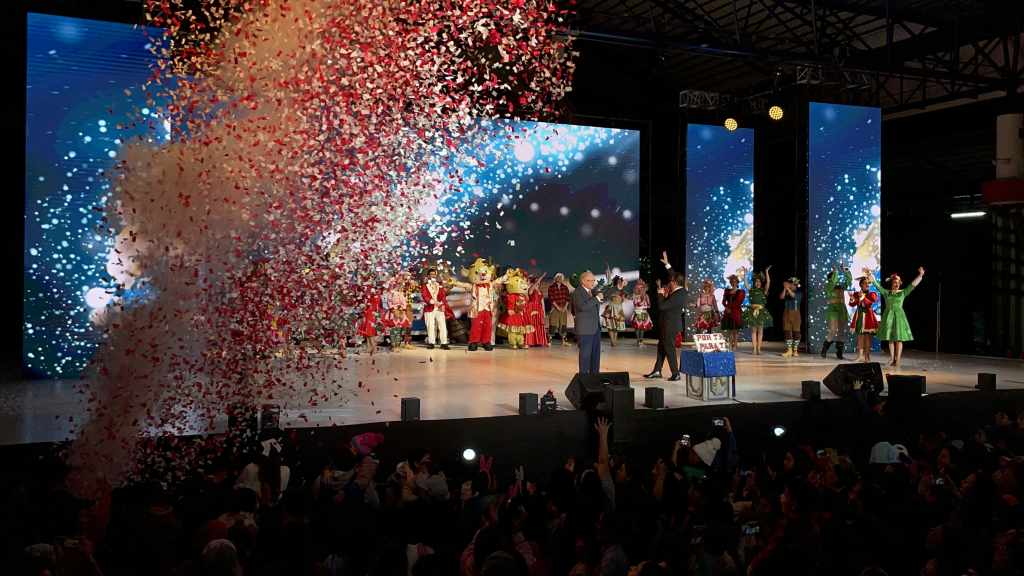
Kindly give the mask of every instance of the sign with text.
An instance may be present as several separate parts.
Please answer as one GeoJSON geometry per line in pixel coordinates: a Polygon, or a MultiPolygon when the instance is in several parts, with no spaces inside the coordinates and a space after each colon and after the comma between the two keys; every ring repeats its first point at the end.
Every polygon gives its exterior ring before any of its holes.
{"type": "Polygon", "coordinates": [[[728,345],[723,335],[719,333],[713,333],[709,334],[693,334],[697,352],[703,353],[710,352],[722,352],[729,351],[728,345]]]}

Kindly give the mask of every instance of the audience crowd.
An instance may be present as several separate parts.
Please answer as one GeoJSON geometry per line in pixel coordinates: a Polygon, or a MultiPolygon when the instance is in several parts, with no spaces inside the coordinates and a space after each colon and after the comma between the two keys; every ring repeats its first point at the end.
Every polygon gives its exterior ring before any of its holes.
{"type": "Polygon", "coordinates": [[[105,501],[83,502],[63,490],[61,469],[41,463],[8,485],[4,528],[9,555],[20,574],[190,575],[573,576],[738,575],[1011,575],[1024,571],[1024,551],[1017,530],[1024,527],[1021,493],[1024,465],[1024,419],[1000,410],[993,420],[960,439],[936,429],[917,434],[915,442],[877,442],[867,448],[807,445],[782,438],[744,447],[728,419],[715,420],[714,432],[699,438],[682,437],[665,446],[632,445],[610,451],[608,420],[594,420],[594,454],[569,459],[552,471],[528,470],[500,460],[500,453],[444,469],[430,452],[416,451],[398,463],[377,461],[384,435],[366,432],[312,456],[296,449],[286,436],[254,442],[248,451],[231,454],[187,482],[169,488],[154,482],[116,488],[105,501]]]}

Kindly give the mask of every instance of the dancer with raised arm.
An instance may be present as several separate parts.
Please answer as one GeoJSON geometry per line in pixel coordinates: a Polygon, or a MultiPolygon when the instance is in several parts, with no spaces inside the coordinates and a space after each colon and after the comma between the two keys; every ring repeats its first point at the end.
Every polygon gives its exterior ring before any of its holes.
{"type": "Polygon", "coordinates": [[[889,365],[898,368],[902,359],[903,343],[913,340],[913,335],[903,307],[904,300],[922,281],[925,271],[924,267],[919,267],[917,277],[904,289],[901,277],[895,273],[889,277],[890,286],[888,290],[883,287],[876,281],[874,272],[867,268],[863,269],[865,276],[870,278],[872,283],[884,299],[884,308],[878,330],[879,339],[888,342],[891,360],[889,365]]]}
{"type": "Polygon", "coordinates": [[[683,324],[682,317],[682,312],[686,304],[685,288],[687,284],[685,277],[682,273],[674,271],[668,261],[667,253],[663,252],[662,261],[669,273],[669,283],[663,288],[660,280],[657,280],[658,298],[658,327],[659,339],[656,363],[653,370],[649,373],[644,375],[645,378],[662,378],[661,370],[663,363],[667,358],[671,372],[670,381],[677,381],[681,379],[679,371],[678,357],[675,344],[676,334],[681,333],[683,324]]]}
{"type": "Polygon", "coordinates": [[[858,361],[865,362],[870,362],[870,356],[873,336],[878,331],[879,322],[873,308],[878,299],[878,294],[870,290],[870,282],[867,276],[863,276],[858,279],[859,290],[850,294],[849,305],[856,308],[850,326],[851,330],[857,338],[858,361]]]}
{"type": "Polygon", "coordinates": [[[754,355],[760,355],[763,342],[763,328],[773,326],[773,320],[767,308],[767,294],[770,289],[770,264],[763,273],[756,273],[753,278],[753,285],[750,290],[748,298],[748,305],[744,313],[744,323],[751,328],[751,335],[754,355]]]}
{"type": "Polygon", "coordinates": [[[743,328],[743,314],[742,307],[743,303],[746,298],[746,293],[743,289],[739,288],[739,279],[736,274],[732,274],[728,277],[729,287],[723,292],[723,303],[724,311],[722,317],[721,326],[727,337],[731,351],[735,351],[737,347],[739,331],[743,328]]]}
{"type": "Polygon", "coordinates": [[[852,276],[848,267],[842,264],[841,269],[833,267],[827,280],[825,290],[828,301],[825,315],[827,327],[827,333],[820,352],[820,357],[825,358],[830,347],[835,343],[836,347],[836,359],[844,360],[846,326],[850,322],[846,305],[846,287],[852,283],[852,276]]]}

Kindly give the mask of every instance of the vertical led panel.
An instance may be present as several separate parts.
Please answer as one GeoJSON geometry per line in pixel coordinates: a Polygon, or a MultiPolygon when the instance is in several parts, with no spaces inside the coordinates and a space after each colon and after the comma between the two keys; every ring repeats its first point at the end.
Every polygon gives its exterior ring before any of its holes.
{"type": "MultiPolygon", "coordinates": [[[[754,184],[753,180],[754,134],[752,129],[739,129],[730,131],[721,126],[690,124],[687,129],[686,162],[686,273],[691,285],[689,296],[692,302],[697,297],[702,279],[709,278],[714,282],[719,303],[729,275],[734,274],[740,277],[741,288],[748,289],[752,273],[754,249],[753,229],[754,225],[753,210],[754,184]]],[[[690,330],[695,315],[690,315],[690,330]]]]}
{"type": "MultiPolygon", "coordinates": [[[[880,264],[881,182],[881,113],[879,108],[819,103],[809,103],[808,163],[809,207],[808,228],[808,277],[804,283],[809,292],[806,337],[811,350],[818,350],[828,332],[825,317],[828,298],[825,287],[832,267],[850,266],[854,280],[863,274],[861,270],[866,267],[878,271],[880,264]]],[[[844,339],[852,340],[847,326],[843,332],[844,339]]]]}

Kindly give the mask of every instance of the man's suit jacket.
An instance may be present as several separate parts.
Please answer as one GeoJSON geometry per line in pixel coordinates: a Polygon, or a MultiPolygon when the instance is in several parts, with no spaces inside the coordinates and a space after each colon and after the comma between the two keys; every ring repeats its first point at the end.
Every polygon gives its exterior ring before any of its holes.
{"type": "Polygon", "coordinates": [[[591,335],[600,333],[599,314],[600,301],[592,294],[588,294],[586,289],[580,287],[575,289],[571,296],[575,323],[575,333],[578,335],[591,335]]]}
{"type": "Polygon", "coordinates": [[[666,297],[659,292],[658,295],[658,303],[659,315],[658,319],[659,333],[662,338],[674,339],[676,334],[682,331],[683,327],[682,313],[686,303],[686,293],[685,289],[679,288],[666,297]]]}

